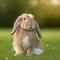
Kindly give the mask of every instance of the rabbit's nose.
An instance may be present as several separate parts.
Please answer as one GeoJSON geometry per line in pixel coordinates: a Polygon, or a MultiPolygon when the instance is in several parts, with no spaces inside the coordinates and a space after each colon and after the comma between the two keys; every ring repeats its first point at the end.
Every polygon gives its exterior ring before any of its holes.
{"type": "Polygon", "coordinates": [[[28,25],[31,25],[31,23],[28,23],[28,25]]]}

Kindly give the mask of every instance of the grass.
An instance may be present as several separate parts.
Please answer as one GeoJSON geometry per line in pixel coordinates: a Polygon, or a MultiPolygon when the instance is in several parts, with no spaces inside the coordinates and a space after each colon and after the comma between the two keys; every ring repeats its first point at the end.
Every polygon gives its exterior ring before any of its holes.
{"type": "Polygon", "coordinates": [[[60,29],[41,29],[42,35],[42,40],[44,47],[45,51],[44,54],[40,55],[41,56],[32,55],[31,57],[27,57],[26,55],[17,56],[15,57],[13,56],[15,52],[11,50],[13,49],[12,44],[13,40],[13,36],[10,35],[11,29],[0,29],[0,60],[60,60],[60,29]]]}

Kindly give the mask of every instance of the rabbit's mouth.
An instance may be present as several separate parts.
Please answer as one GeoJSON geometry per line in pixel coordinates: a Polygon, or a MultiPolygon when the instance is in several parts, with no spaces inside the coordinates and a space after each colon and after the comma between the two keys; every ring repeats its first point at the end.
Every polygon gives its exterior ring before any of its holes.
{"type": "Polygon", "coordinates": [[[25,30],[29,30],[30,31],[34,30],[34,26],[27,26],[25,30]]]}

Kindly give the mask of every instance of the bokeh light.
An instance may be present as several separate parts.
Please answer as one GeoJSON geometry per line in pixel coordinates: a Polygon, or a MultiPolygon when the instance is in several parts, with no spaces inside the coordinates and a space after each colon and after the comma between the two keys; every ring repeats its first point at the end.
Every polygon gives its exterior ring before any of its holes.
{"type": "Polygon", "coordinates": [[[37,1],[39,0],[29,0],[28,3],[31,7],[33,7],[37,6],[39,2],[37,1]]]}
{"type": "Polygon", "coordinates": [[[60,4],[60,0],[51,0],[51,4],[56,6],[60,4]]]}

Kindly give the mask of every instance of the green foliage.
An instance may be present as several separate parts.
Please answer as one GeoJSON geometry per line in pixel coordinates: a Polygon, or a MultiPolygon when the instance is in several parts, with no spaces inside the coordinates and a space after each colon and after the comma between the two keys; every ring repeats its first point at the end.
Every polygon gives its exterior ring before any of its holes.
{"type": "Polygon", "coordinates": [[[60,4],[56,6],[56,5],[51,4],[50,0],[0,0],[0,27],[3,27],[1,26],[6,27],[12,27],[13,24],[17,17],[23,13],[31,13],[35,16],[35,20],[39,23],[39,26],[44,27],[60,27],[60,22],[59,24],[60,20],[60,4]],[[31,1],[32,1],[32,2],[31,3],[31,1]]]}
{"type": "Polygon", "coordinates": [[[60,29],[41,29],[42,33],[42,41],[44,46],[45,52],[44,50],[44,54],[39,56],[33,55],[31,57],[27,57],[25,54],[20,56],[16,56],[16,57],[13,56],[15,52],[12,50],[13,48],[12,42],[13,44],[13,38],[11,37],[14,37],[10,35],[11,29],[0,29],[0,60],[6,60],[4,59],[9,60],[60,60],[60,29]]]}

